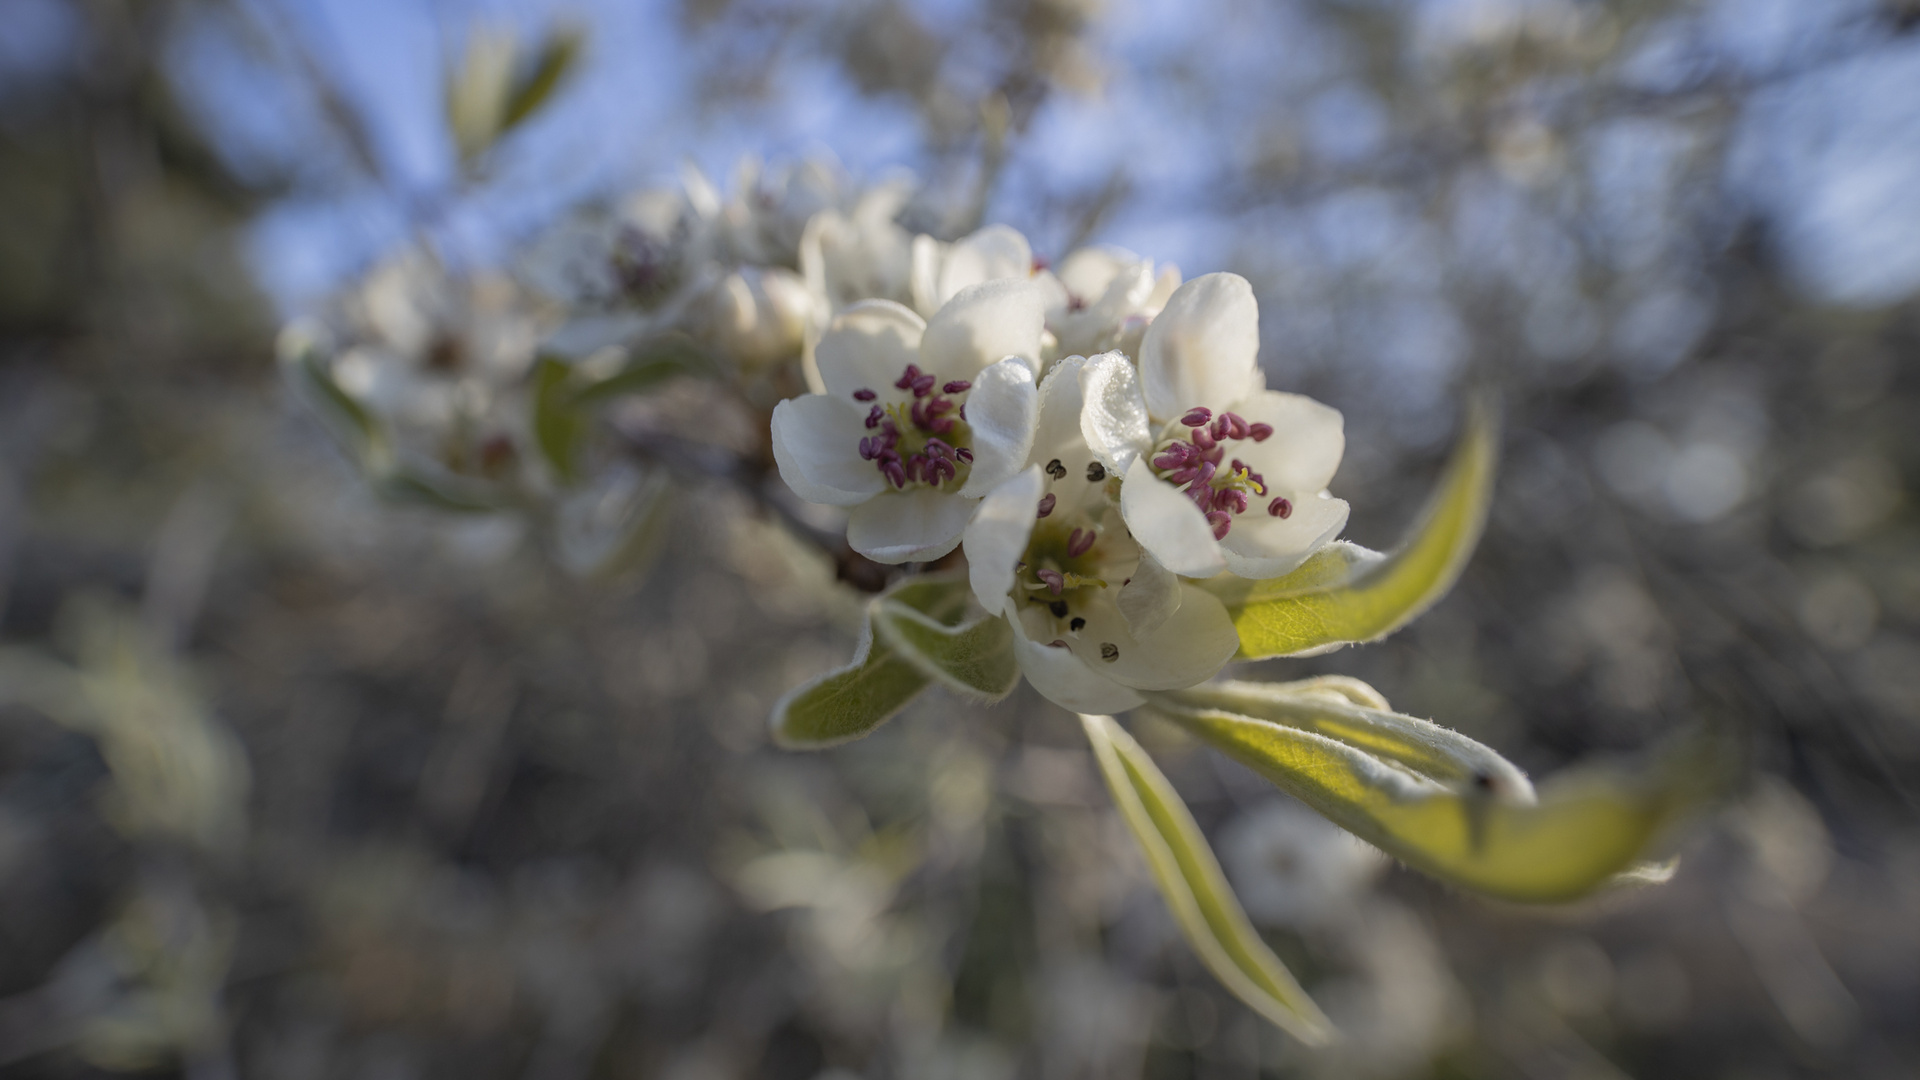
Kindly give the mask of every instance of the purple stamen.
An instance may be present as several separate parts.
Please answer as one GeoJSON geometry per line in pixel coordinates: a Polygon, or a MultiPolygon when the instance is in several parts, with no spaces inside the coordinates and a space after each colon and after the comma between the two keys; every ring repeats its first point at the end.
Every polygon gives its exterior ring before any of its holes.
{"type": "Polygon", "coordinates": [[[924,397],[933,391],[936,381],[934,376],[930,374],[923,374],[912,382],[912,391],[917,398],[924,397]]]}
{"type": "Polygon", "coordinates": [[[1248,501],[1245,493],[1239,489],[1227,488],[1216,492],[1212,500],[1214,510],[1229,511],[1236,514],[1245,512],[1248,506],[1248,501]]]}
{"type": "Polygon", "coordinates": [[[1277,497],[1268,504],[1268,511],[1271,516],[1283,519],[1290,518],[1292,511],[1292,503],[1286,497],[1277,497]]]}
{"type": "Polygon", "coordinates": [[[1207,423],[1212,417],[1211,411],[1203,407],[1194,407],[1182,417],[1180,422],[1184,425],[1191,428],[1198,428],[1207,423]]]}
{"type": "Polygon", "coordinates": [[[1093,545],[1096,539],[1096,534],[1091,530],[1084,530],[1080,528],[1074,528],[1071,533],[1068,542],[1067,550],[1070,557],[1077,558],[1086,553],[1093,545]]]}
{"type": "Polygon", "coordinates": [[[971,464],[974,459],[974,454],[970,449],[964,448],[960,448],[955,451],[955,456],[963,463],[971,464]]]}
{"type": "Polygon", "coordinates": [[[909,363],[906,367],[901,378],[893,384],[896,388],[904,390],[912,388],[917,380],[921,377],[921,373],[916,364],[909,363]]]}
{"type": "Polygon", "coordinates": [[[880,469],[889,482],[897,489],[904,489],[907,482],[906,472],[900,462],[896,459],[882,462],[880,469]]]}
{"type": "Polygon", "coordinates": [[[1046,518],[1054,510],[1056,503],[1056,495],[1049,493],[1039,501],[1036,518],[1046,518]]]}
{"type": "Polygon", "coordinates": [[[1231,527],[1231,519],[1227,513],[1216,510],[1206,513],[1207,520],[1212,527],[1213,535],[1216,540],[1224,539],[1231,527]]]}
{"type": "Polygon", "coordinates": [[[970,381],[964,380],[954,380],[946,383],[942,388],[943,392],[947,394],[956,394],[964,392],[970,389],[970,381]]]}
{"type": "Polygon", "coordinates": [[[874,405],[865,420],[865,426],[870,429],[877,427],[885,417],[884,409],[878,405],[874,405]]]}
{"type": "Polygon", "coordinates": [[[1064,590],[1064,578],[1060,571],[1053,569],[1041,569],[1036,572],[1036,577],[1046,584],[1050,592],[1057,596],[1062,594],[1064,590]]]}
{"type": "Polygon", "coordinates": [[[1197,427],[1193,430],[1190,443],[1202,451],[1210,451],[1216,448],[1217,444],[1215,439],[1205,427],[1197,427]]]}
{"type": "Polygon", "coordinates": [[[1172,473],[1167,478],[1170,482],[1177,486],[1185,485],[1201,475],[1201,467],[1186,467],[1172,473]]]}
{"type": "Polygon", "coordinates": [[[876,392],[870,389],[862,388],[853,392],[853,398],[858,401],[865,402],[869,402],[874,401],[877,397],[876,392]]]}
{"type": "Polygon", "coordinates": [[[1227,432],[1230,437],[1236,439],[1243,439],[1247,437],[1250,429],[1247,421],[1235,413],[1230,412],[1223,414],[1227,422],[1227,432]]]}
{"type": "Polygon", "coordinates": [[[1210,430],[1215,440],[1227,438],[1230,429],[1229,418],[1230,414],[1223,413],[1213,419],[1210,430]]]}
{"type": "Polygon", "coordinates": [[[1248,437],[1257,443],[1263,442],[1274,433],[1274,429],[1271,425],[1264,423],[1252,423],[1248,429],[1248,437]]]}

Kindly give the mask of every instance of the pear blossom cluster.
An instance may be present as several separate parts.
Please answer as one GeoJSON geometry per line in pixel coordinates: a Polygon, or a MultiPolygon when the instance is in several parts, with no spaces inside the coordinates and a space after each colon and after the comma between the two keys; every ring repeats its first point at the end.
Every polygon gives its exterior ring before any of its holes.
{"type": "MultiPolygon", "coordinates": [[[[1143,694],[1192,686],[1214,676],[1239,647],[1224,604],[1200,583],[1219,575],[1265,580],[1287,574],[1342,532],[1349,508],[1327,491],[1345,449],[1341,414],[1302,395],[1269,389],[1259,361],[1258,303],[1244,278],[1220,272],[1184,282],[1178,269],[1112,246],[1083,247],[1049,265],[1017,229],[992,224],[948,242],[909,224],[930,217],[906,178],[858,185],[829,162],[776,169],[743,164],[727,191],[689,167],[678,189],[642,191],[559,222],[519,257],[516,278],[456,274],[422,251],[380,266],[306,336],[334,388],[390,428],[397,451],[427,457],[440,470],[501,485],[521,505],[593,506],[619,492],[658,491],[645,462],[622,461],[619,444],[554,461],[551,408],[531,391],[535,366],[559,364],[569,384],[614,386],[661,341],[685,341],[705,357],[700,377],[732,385],[731,400],[762,400],[774,471],[798,500],[843,511],[846,548],[891,574],[964,564],[974,598],[990,616],[1007,620],[1023,674],[1045,696],[1078,712],[1113,713],[1142,704],[1143,694]]],[[[645,527],[639,498],[619,497],[607,513],[636,536],[645,527]]]]}
{"type": "Polygon", "coordinates": [[[1079,713],[1113,713],[1142,705],[1144,693],[1190,687],[1213,677],[1238,650],[1239,639],[1222,601],[1197,583],[1221,573],[1260,580],[1285,575],[1341,533],[1349,508],[1327,491],[1345,447],[1340,413],[1304,396],[1269,390],[1258,362],[1258,308],[1249,283],[1234,274],[1212,274],[1181,284],[1177,272],[1111,247],[1072,253],[1057,274],[1038,261],[1016,231],[995,226],[951,244],[916,238],[906,303],[886,297],[852,301],[833,314],[811,352],[810,393],[781,402],[772,413],[773,441],[782,477],[801,499],[848,509],[847,543],[868,560],[897,565],[963,557],[974,597],[988,613],[1008,620],[1022,673],[1044,696],[1079,713]]]}

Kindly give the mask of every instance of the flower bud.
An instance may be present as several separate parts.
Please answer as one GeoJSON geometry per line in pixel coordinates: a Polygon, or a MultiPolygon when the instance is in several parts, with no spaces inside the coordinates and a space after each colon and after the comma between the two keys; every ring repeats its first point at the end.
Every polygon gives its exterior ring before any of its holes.
{"type": "Polygon", "coordinates": [[[813,302],[800,276],[782,268],[749,268],[729,274],[716,284],[708,300],[707,333],[709,344],[747,371],[758,370],[798,354],[813,302]]]}

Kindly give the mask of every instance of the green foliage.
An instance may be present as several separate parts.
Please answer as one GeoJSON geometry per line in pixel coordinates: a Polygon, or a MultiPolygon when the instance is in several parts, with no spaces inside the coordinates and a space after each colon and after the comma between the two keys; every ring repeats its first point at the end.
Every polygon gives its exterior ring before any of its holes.
{"type": "Polygon", "coordinates": [[[1245,683],[1161,696],[1152,707],[1207,743],[1237,759],[1336,823],[1417,869],[1466,888],[1517,902],[1574,900],[1630,870],[1664,826],[1715,791],[1721,752],[1705,738],[1690,737],[1673,745],[1650,768],[1592,767],[1561,775],[1536,795],[1517,770],[1492,751],[1428,722],[1339,702],[1329,695],[1307,692],[1287,702],[1280,687],[1258,696],[1243,694],[1245,683]],[[1260,712],[1253,717],[1219,707],[1223,701],[1260,712]]]}
{"type": "Polygon", "coordinates": [[[451,74],[445,93],[446,119],[463,164],[471,169],[499,140],[547,106],[574,68],[582,50],[583,37],[576,29],[564,28],[551,31],[529,55],[510,33],[480,31],[473,34],[459,67],[451,74]]]}
{"type": "Polygon", "coordinates": [[[580,410],[573,365],[549,356],[543,356],[537,361],[532,374],[532,427],[535,441],[557,477],[564,484],[574,484],[580,479],[580,451],[585,436],[590,430],[589,418],[580,410]]]}
{"type": "Polygon", "coordinates": [[[1139,745],[1111,717],[1082,715],[1080,719],[1110,792],[1146,858],[1153,877],[1181,929],[1208,969],[1235,995],[1261,1015],[1304,1042],[1316,1045],[1328,1041],[1335,1033],[1329,1021],[1255,931],[1226,880],[1218,861],[1182,800],[1139,745]]]}
{"type": "Polygon", "coordinates": [[[907,660],[930,679],[961,694],[990,702],[1005,697],[1016,686],[1020,673],[1012,648],[1013,634],[1005,619],[997,616],[980,617],[960,626],[949,625],[898,600],[882,599],[874,602],[872,627],[893,651],[907,660]]]}
{"type": "Polygon", "coordinates": [[[964,574],[934,574],[910,578],[871,600],[867,622],[852,663],[800,686],[776,704],[771,721],[776,743],[794,749],[822,748],[864,736],[895,715],[928,686],[938,684],[978,699],[995,699],[1009,693],[1018,677],[1010,630],[1000,616],[979,616],[965,621],[970,591],[964,574]]]}
{"type": "Polygon", "coordinates": [[[1240,658],[1252,659],[1308,653],[1342,645],[1380,639],[1409,623],[1439,600],[1452,587],[1479,540],[1490,502],[1496,460],[1497,426],[1489,407],[1474,410],[1437,490],[1409,539],[1394,553],[1384,556],[1345,542],[1327,546],[1291,574],[1256,583],[1223,577],[1207,584],[1226,604],[1241,638],[1240,658]]]}

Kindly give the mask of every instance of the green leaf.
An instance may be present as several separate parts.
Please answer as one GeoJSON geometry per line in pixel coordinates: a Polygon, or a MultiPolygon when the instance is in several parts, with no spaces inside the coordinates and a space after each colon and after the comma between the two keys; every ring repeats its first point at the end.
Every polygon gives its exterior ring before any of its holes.
{"type": "Polygon", "coordinates": [[[1188,940],[1207,968],[1237,997],[1267,1019],[1308,1044],[1327,1042],[1335,1033],[1329,1021],[1255,931],[1185,804],[1139,745],[1109,716],[1079,716],[1105,781],[1125,821],[1139,843],[1160,891],[1188,940]]]}
{"type": "Polygon", "coordinates": [[[903,612],[918,614],[937,627],[954,627],[965,611],[969,592],[964,575],[942,574],[911,577],[870,601],[867,620],[852,663],[797,686],[775,705],[770,721],[775,744],[791,749],[821,749],[863,737],[894,716],[935,680],[924,668],[895,651],[875,630],[883,603],[895,605],[903,612]]]}
{"type": "Polygon", "coordinates": [[[475,514],[497,512],[507,508],[509,502],[490,485],[426,466],[401,464],[370,476],[375,489],[381,497],[400,502],[412,503],[450,512],[475,514]]]}
{"type": "Polygon", "coordinates": [[[649,569],[663,548],[672,518],[674,491],[665,471],[642,471],[631,466],[617,465],[596,476],[593,481],[564,495],[558,502],[553,522],[553,540],[556,558],[562,568],[579,578],[602,581],[641,576],[649,569]]]}
{"type": "Polygon", "coordinates": [[[581,404],[593,403],[649,389],[673,377],[681,375],[710,376],[716,371],[710,358],[687,334],[675,331],[657,336],[635,346],[626,364],[610,376],[581,388],[577,393],[577,399],[581,404]]]}
{"type": "Polygon", "coordinates": [[[1426,720],[1390,711],[1383,697],[1365,682],[1345,676],[1328,676],[1285,684],[1223,680],[1157,696],[1154,703],[1162,709],[1182,707],[1226,712],[1318,734],[1404,766],[1428,778],[1518,799],[1532,799],[1533,790],[1524,773],[1494,750],[1455,731],[1426,720]]]}
{"type": "Polygon", "coordinates": [[[545,105],[572,70],[580,54],[583,41],[580,31],[571,28],[553,31],[548,34],[532,64],[517,74],[508,96],[499,125],[502,134],[513,129],[545,105]]]}
{"type": "Polygon", "coordinates": [[[1632,869],[1659,831],[1717,790],[1725,759],[1716,744],[1698,735],[1676,742],[1648,768],[1590,767],[1562,774],[1537,792],[1467,781],[1447,783],[1407,767],[1417,760],[1456,759],[1441,771],[1461,775],[1457,754],[1419,745],[1414,736],[1425,721],[1360,717],[1309,695],[1293,718],[1297,726],[1161,698],[1152,707],[1201,739],[1253,769],[1321,814],[1409,865],[1454,884],[1522,903],[1576,899],[1632,869]],[[1342,739],[1380,747],[1378,756],[1342,739]]]}
{"type": "Polygon", "coordinates": [[[314,409],[334,437],[360,466],[370,468],[387,455],[387,440],[377,420],[366,407],[337,384],[316,350],[304,349],[286,361],[296,388],[314,409]]]}
{"type": "Polygon", "coordinates": [[[1280,578],[1251,582],[1222,576],[1207,585],[1226,605],[1241,639],[1240,658],[1251,659],[1300,654],[1386,637],[1428,609],[1452,587],[1479,540],[1490,501],[1496,460],[1497,426],[1489,407],[1479,407],[1469,414],[1466,430],[1418,526],[1400,549],[1386,557],[1349,543],[1330,544],[1295,571],[1280,578]]]}
{"type": "Polygon", "coordinates": [[[537,362],[532,375],[532,425],[535,442],[561,482],[569,485],[579,481],[580,446],[590,428],[589,419],[581,410],[574,366],[550,356],[543,356],[537,362]]]}
{"type": "Polygon", "coordinates": [[[985,701],[997,701],[1011,692],[1021,675],[1013,650],[1013,634],[1004,616],[985,615],[958,626],[943,622],[897,599],[881,599],[874,603],[873,627],[888,646],[934,681],[965,696],[985,701]]]}

